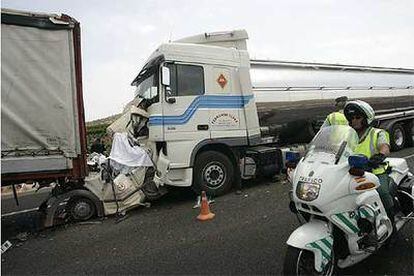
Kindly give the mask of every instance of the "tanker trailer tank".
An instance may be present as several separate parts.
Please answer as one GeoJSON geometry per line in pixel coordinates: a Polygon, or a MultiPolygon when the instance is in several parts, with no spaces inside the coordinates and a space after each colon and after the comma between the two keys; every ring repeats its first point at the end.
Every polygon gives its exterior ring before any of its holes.
{"type": "Polygon", "coordinates": [[[334,99],[341,96],[346,96],[350,99],[361,99],[371,104],[376,111],[376,115],[381,115],[404,111],[412,111],[414,107],[414,69],[407,69],[359,66],[311,63],[259,60],[251,60],[251,71],[252,86],[255,96],[259,119],[261,127],[268,128],[271,135],[277,135],[281,144],[294,143],[306,143],[310,141],[328,114],[335,110],[334,99]]]}

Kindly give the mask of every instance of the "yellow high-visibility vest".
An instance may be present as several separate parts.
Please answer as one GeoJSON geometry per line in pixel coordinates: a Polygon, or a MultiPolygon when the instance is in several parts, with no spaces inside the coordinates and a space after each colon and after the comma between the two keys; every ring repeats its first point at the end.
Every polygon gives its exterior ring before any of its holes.
{"type": "Polygon", "coordinates": [[[330,114],[329,114],[327,119],[330,125],[347,125],[349,124],[348,121],[343,113],[339,112],[334,112],[330,114]]]}
{"type": "MultiPolygon", "coordinates": [[[[354,153],[358,154],[362,154],[366,156],[368,158],[372,157],[374,155],[379,153],[379,148],[377,147],[378,135],[381,131],[385,131],[386,135],[387,143],[389,143],[389,133],[384,130],[375,128],[371,128],[363,141],[359,143],[354,152],[354,153]]],[[[380,166],[379,168],[373,169],[373,173],[377,175],[380,174],[384,173],[386,169],[389,166],[380,166]]]]}

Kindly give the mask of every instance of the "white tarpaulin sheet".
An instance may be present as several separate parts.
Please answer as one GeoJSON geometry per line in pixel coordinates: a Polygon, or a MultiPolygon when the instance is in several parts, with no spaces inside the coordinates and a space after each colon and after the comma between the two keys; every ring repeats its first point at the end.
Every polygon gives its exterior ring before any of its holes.
{"type": "Polygon", "coordinates": [[[135,167],[142,166],[147,167],[154,166],[150,158],[145,150],[138,146],[134,146],[132,147],[129,143],[126,133],[115,133],[113,139],[111,151],[109,158],[123,165],[130,167],[135,167]]]}
{"type": "Polygon", "coordinates": [[[75,75],[72,30],[50,30],[2,24],[1,29],[1,115],[1,143],[2,151],[27,150],[34,152],[38,149],[55,150],[60,149],[66,157],[74,157],[80,152],[77,108],[76,101],[75,75]]]}

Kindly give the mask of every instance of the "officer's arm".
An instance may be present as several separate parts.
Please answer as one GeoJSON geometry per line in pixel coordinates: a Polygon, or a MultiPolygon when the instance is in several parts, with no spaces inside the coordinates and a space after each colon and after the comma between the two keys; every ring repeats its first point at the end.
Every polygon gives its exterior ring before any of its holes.
{"type": "Polygon", "coordinates": [[[390,142],[388,133],[384,130],[382,130],[378,135],[378,143],[377,141],[379,152],[384,155],[387,156],[390,154],[390,142]]]}
{"type": "Polygon", "coordinates": [[[388,156],[390,153],[390,146],[387,144],[380,144],[379,147],[379,151],[380,153],[386,155],[384,156],[388,156]]]}

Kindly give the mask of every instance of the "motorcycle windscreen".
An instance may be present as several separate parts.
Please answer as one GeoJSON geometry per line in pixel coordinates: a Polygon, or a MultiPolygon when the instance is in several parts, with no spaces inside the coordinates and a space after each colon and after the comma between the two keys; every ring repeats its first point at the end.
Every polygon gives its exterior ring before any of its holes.
{"type": "Polygon", "coordinates": [[[324,127],[319,131],[311,142],[305,155],[304,161],[318,161],[322,160],[326,164],[341,164],[348,161],[348,157],[353,154],[354,151],[358,144],[359,140],[357,133],[353,128],[345,125],[333,125],[335,126],[324,127]]]}

